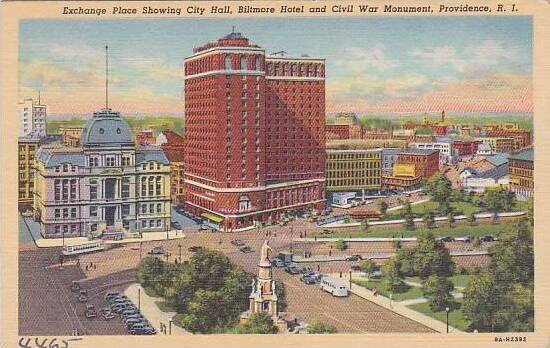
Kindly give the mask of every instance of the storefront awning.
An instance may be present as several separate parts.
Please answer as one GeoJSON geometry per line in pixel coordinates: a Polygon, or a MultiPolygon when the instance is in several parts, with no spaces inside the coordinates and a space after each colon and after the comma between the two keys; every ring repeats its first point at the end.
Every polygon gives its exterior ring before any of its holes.
{"type": "Polygon", "coordinates": [[[201,214],[201,217],[203,217],[213,222],[218,223],[222,222],[224,219],[223,217],[216,215],[212,213],[206,212],[205,212],[201,214]]]}

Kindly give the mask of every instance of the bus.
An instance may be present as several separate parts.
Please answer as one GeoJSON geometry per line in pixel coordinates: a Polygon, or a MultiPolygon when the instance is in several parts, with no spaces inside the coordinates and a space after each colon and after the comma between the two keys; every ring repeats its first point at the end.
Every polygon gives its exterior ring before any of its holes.
{"type": "Polygon", "coordinates": [[[105,250],[105,246],[103,242],[101,241],[97,241],[99,242],[90,242],[82,244],[76,245],[72,245],[64,246],[62,252],[63,256],[68,256],[80,254],[93,252],[105,250]]]}
{"type": "Polygon", "coordinates": [[[349,295],[347,287],[338,279],[328,276],[323,276],[320,282],[321,289],[331,294],[336,297],[345,297],[349,295]]]}

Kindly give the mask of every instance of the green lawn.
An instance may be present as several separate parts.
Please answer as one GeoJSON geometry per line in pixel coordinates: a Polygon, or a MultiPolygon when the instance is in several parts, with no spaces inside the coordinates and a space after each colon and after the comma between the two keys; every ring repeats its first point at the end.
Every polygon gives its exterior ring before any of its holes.
{"type": "MultiPolygon", "coordinates": [[[[460,215],[462,214],[467,215],[471,213],[479,213],[484,211],[484,208],[479,207],[467,202],[452,202],[451,205],[455,211],[455,215],[460,215]]],[[[414,215],[422,216],[427,212],[431,211],[437,214],[439,206],[437,202],[430,201],[411,205],[412,210],[414,215]]],[[[390,220],[401,219],[401,209],[393,210],[388,212],[384,215],[383,220],[390,220]]]]}
{"type": "MultiPolygon", "coordinates": [[[[489,235],[498,236],[499,232],[506,227],[514,223],[513,221],[501,221],[497,224],[493,224],[489,222],[479,222],[472,226],[468,224],[457,224],[452,228],[445,222],[439,222],[440,226],[431,230],[436,237],[446,236],[457,237],[462,237],[468,235],[482,237],[480,236],[489,235]]],[[[414,237],[422,231],[428,230],[422,227],[411,231],[407,230],[400,226],[397,227],[371,228],[366,231],[357,230],[348,232],[344,232],[336,230],[333,234],[327,235],[321,235],[317,238],[332,238],[365,237],[414,237]]]]}
{"type": "MultiPolygon", "coordinates": [[[[455,308],[449,312],[449,325],[465,332],[468,328],[469,322],[464,316],[462,311],[460,307],[462,303],[462,299],[455,299],[456,306],[454,306],[459,308],[455,308]]],[[[430,308],[428,303],[422,303],[408,306],[409,308],[427,315],[433,318],[442,322],[446,323],[446,311],[432,312],[430,308]]]]}
{"type": "MultiPolygon", "coordinates": [[[[382,296],[389,297],[391,293],[387,291],[382,283],[385,278],[372,278],[372,276],[368,282],[366,278],[363,280],[353,280],[352,283],[353,283],[371,290],[375,288],[379,291],[382,296]]],[[[392,299],[396,301],[400,301],[419,298],[423,296],[422,293],[421,288],[417,287],[409,287],[406,292],[398,293],[394,292],[392,298],[392,299]]]]}
{"type": "MultiPolygon", "coordinates": [[[[454,283],[455,287],[465,287],[467,286],[470,279],[471,279],[471,275],[465,274],[467,275],[454,275],[448,278],[454,283]]],[[[411,282],[420,283],[421,285],[422,281],[421,278],[417,276],[413,276],[415,277],[406,277],[406,280],[411,282]]]]}
{"type": "Polygon", "coordinates": [[[155,301],[155,303],[160,310],[164,312],[176,312],[176,309],[173,307],[169,305],[164,301],[155,301]]]}

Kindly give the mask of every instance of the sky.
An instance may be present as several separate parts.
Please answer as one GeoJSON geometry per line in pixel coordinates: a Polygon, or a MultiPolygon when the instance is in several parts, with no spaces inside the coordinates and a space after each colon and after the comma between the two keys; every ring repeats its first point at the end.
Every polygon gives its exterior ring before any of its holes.
{"type": "Polygon", "coordinates": [[[105,45],[109,45],[109,106],[125,114],[183,114],[183,59],[192,54],[192,48],[230,33],[233,26],[253,43],[263,46],[267,53],[286,51],[288,55],[307,55],[326,58],[326,112],[395,113],[422,113],[443,110],[459,112],[532,112],[532,18],[522,16],[487,17],[304,18],[284,19],[129,19],[103,20],[25,20],[20,22],[19,73],[18,97],[36,97],[40,89],[43,103],[48,104],[48,114],[78,115],[91,113],[105,105],[105,45]]]}

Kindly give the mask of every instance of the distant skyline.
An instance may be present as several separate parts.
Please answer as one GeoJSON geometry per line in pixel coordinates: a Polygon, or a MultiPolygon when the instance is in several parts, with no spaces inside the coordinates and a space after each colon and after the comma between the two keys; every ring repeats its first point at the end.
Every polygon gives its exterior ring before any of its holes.
{"type": "Polygon", "coordinates": [[[183,59],[192,54],[192,48],[230,33],[232,27],[270,53],[283,50],[290,55],[307,55],[326,58],[327,70],[326,88],[327,112],[399,113],[448,111],[453,112],[532,112],[532,17],[500,17],[435,17],[357,18],[233,19],[202,19],[62,20],[24,20],[20,22],[19,75],[18,97],[37,97],[39,89],[50,114],[89,114],[104,106],[104,46],[109,45],[110,59],[110,84],[109,105],[125,114],[184,114],[183,95],[183,59]]]}

